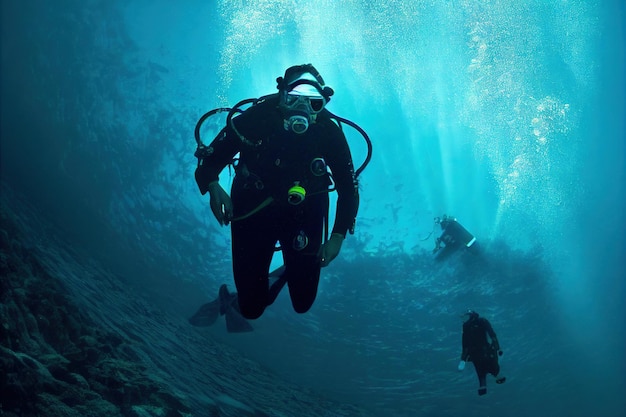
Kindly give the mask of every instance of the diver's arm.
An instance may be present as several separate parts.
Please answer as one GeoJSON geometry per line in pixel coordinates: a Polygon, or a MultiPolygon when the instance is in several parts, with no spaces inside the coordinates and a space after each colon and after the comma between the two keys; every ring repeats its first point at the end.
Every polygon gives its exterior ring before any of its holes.
{"type": "Polygon", "coordinates": [[[221,226],[228,225],[233,217],[233,209],[232,200],[226,191],[221,186],[218,181],[213,181],[208,185],[208,189],[210,196],[210,207],[216,219],[221,226]]]}
{"type": "Polygon", "coordinates": [[[483,324],[485,329],[492,341],[492,345],[494,346],[495,350],[499,351],[500,347],[498,339],[495,332],[492,327],[489,321],[485,319],[484,320],[483,324]]]}
{"type": "Polygon", "coordinates": [[[468,350],[469,343],[468,338],[465,332],[463,332],[462,341],[462,349],[461,360],[463,361],[467,361],[469,356],[469,348],[468,350]]]}
{"type": "Polygon", "coordinates": [[[220,172],[231,162],[233,157],[238,151],[239,141],[230,128],[224,127],[207,148],[206,151],[207,155],[200,159],[197,167],[195,171],[195,178],[200,191],[202,195],[206,194],[210,189],[212,184],[218,181],[220,172]]]}
{"type": "Polygon", "coordinates": [[[327,135],[323,138],[326,143],[324,157],[332,173],[337,193],[336,214],[334,224],[330,238],[320,249],[320,261],[323,268],[338,256],[344,239],[348,231],[353,231],[359,203],[358,187],[351,155],[346,139],[341,130],[331,121],[330,127],[327,135]]]}
{"type": "Polygon", "coordinates": [[[211,210],[220,225],[228,225],[232,217],[233,208],[231,199],[227,192],[223,189],[219,183],[219,174],[232,160],[234,156],[238,151],[238,147],[239,141],[235,140],[235,136],[229,128],[225,127],[211,143],[206,150],[206,155],[199,160],[195,173],[196,182],[202,195],[209,192],[210,196],[210,204],[211,210]]]}
{"type": "Polygon", "coordinates": [[[329,152],[326,153],[325,158],[332,172],[337,192],[336,215],[334,225],[332,230],[332,234],[338,234],[345,237],[349,230],[353,230],[359,205],[359,199],[358,184],[350,151],[345,137],[339,128],[334,125],[335,129],[330,138],[329,152]]]}

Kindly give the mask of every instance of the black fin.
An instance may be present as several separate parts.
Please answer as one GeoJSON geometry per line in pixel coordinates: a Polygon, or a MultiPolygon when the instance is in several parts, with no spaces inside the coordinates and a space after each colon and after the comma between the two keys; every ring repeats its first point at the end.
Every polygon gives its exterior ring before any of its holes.
{"type": "Polygon", "coordinates": [[[230,333],[236,333],[249,332],[254,330],[252,326],[248,322],[240,313],[238,310],[231,306],[232,307],[227,308],[225,314],[227,331],[230,333]]]}
{"type": "Polygon", "coordinates": [[[215,323],[219,316],[220,310],[220,299],[215,300],[210,302],[202,305],[194,315],[189,319],[189,323],[194,326],[205,327],[210,326],[215,323]]]}

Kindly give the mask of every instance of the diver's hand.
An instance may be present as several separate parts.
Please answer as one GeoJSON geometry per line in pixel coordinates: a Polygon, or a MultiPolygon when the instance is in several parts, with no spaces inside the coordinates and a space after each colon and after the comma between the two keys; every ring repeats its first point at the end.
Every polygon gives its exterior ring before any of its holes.
{"type": "Polygon", "coordinates": [[[498,350],[498,354],[499,356],[503,356],[503,351],[502,350],[498,350]]]}
{"type": "Polygon", "coordinates": [[[458,365],[457,369],[459,370],[457,371],[463,371],[465,368],[466,362],[462,360],[461,360],[458,365]]]}
{"type": "Polygon", "coordinates": [[[210,206],[213,213],[220,225],[228,225],[233,216],[232,201],[230,197],[220,185],[218,181],[213,181],[208,187],[210,195],[210,206]]]}
{"type": "Polygon", "coordinates": [[[333,233],[328,241],[321,247],[320,252],[320,256],[321,266],[324,267],[328,266],[329,263],[337,257],[341,249],[342,244],[345,237],[342,235],[337,233],[333,233]]]}

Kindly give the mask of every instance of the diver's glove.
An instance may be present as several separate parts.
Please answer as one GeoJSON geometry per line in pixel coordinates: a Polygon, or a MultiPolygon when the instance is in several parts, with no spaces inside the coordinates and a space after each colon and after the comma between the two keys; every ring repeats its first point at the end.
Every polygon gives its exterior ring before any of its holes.
{"type": "Polygon", "coordinates": [[[343,241],[345,238],[344,236],[338,233],[332,233],[330,238],[321,248],[320,259],[322,268],[326,266],[333,260],[337,257],[340,251],[343,241]]]}
{"type": "Polygon", "coordinates": [[[503,356],[503,351],[502,350],[498,350],[498,354],[499,356],[503,356]]]}
{"type": "Polygon", "coordinates": [[[230,197],[220,185],[218,181],[214,181],[207,186],[210,194],[210,206],[213,213],[220,225],[228,225],[233,215],[232,201],[230,197]]]}
{"type": "Polygon", "coordinates": [[[458,371],[463,371],[465,368],[466,362],[462,360],[461,360],[458,365],[458,371]]]}

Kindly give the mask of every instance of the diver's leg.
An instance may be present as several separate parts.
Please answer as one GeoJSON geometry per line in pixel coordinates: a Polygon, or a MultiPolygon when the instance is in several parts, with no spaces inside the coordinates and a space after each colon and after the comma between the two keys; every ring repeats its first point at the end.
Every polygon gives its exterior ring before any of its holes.
{"type": "Polygon", "coordinates": [[[235,221],[231,225],[233,273],[238,295],[238,302],[242,316],[248,319],[255,319],[261,316],[268,303],[269,292],[268,273],[274,250],[276,238],[274,225],[267,213],[262,211],[246,219],[235,221]]]}
{"type": "Polygon", "coordinates": [[[491,365],[490,373],[495,376],[497,377],[500,371],[500,368],[497,357],[498,356],[494,357],[492,362],[491,365]]]}
{"type": "Polygon", "coordinates": [[[321,269],[321,263],[317,256],[317,252],[312,251],[308,253],[297,252],[290,248],[283,250],[288,264],[287,275],[286,277],[293,308],[297,313],[305,313],[310,309],[314,302],[316,297],[321,269]]]}
{"type": "Polygon", "coordinates": [[[491,372],[494,377],[496,377],[496,382],[497,384],[501,384],[505,382],[507,377],[500,375],[500,366],[497,358],[498,357],[494,358],[494,363],[493,363],[491,372]]]}
{"type": "Polygon", "coordinates": [[[478,395],[481,396],[486,394],[487,393],[486,382],[486,377],[484,376],[481,378],[479,378],[480,383],[478,391],[478,395]]]}
{"type": "Polygon", "coordinates": [[[328,195],[324,194],[305,199],[306,206],[300,208],[295,218],[290,221],[281,238],[286,269],[286,277],[293,308],[298,313],[305,313],[310,309],[316,297],[321,269],[321,264],[318,255],[322,243],[324,219],[327,213],[328,195]]]}
{"type": "Polygon", "coordinates": [[[486,371],[484,363],[475,361],[474,364],[479,383],[478,395],[482,396],[486,394],[487,390],[486,385],[486,379],[487,371],[486,371]]]}

